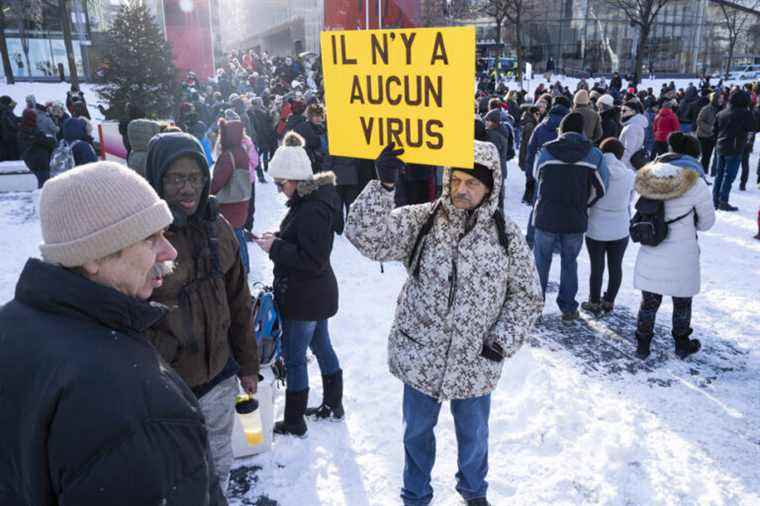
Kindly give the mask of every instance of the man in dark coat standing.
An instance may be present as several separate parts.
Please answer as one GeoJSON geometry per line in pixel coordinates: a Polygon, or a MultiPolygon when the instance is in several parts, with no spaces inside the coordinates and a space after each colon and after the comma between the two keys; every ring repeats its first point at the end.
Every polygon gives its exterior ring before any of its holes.
{"type": "Polygon", "coordinates": [[[715,129],[717,139],[716,148],[718,156],[718,168],[713,186],[713,199],[715,208],[724,211],[738,211],[737,207],[729,204],[729,197],[732,185],[737,176],[742,157],[748,138],[754,130],[755,126],[754,117],[750,110],[751,104],[751,98],[745,91],[738,89],[732,92],[729,98],[729,107],[717,114],[715,129]]]}
{"type": "Polygon", "coordinates": [[[29,259],[16,286],[15,298],[0,309],[0,456],[0,504],[47,506],[70,504],[80,506],[113,505],[221,506],[227,504],[215,478],[203,416],[192,392],[160,356],[144,335],[144,330],[167,316],[168,308],[145,302],[170,271],[176,252],[162,232],[172,221],[171,211],[144,179],[126,167],[108,161],[78,167],[48,181],[41,193],[39,208],[43,242],[40,248],[43,260],[29,259]]]}
{"type": "Polygon", "coordinates": [[[20,118],[15,115],[14,109],[16,104],[10,96],[2,96],[0,99],[0,161],[13,160],[18,160],[20,156],[17,137],[20,118]]]}

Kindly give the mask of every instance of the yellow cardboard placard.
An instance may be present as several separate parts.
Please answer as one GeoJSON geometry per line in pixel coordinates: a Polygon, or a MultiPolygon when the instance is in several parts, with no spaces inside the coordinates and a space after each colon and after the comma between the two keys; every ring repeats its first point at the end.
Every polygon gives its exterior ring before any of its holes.
{"type": "Polygon", "coordinates": [[[472,168],[474,161],[474,117],[475,27],[449,27],[352,31],[325,31],[321,33],[321,53],[327,114],[329,152],[333,155],[370,159],[374,159],[391,140],[405,149],[402,159],[408,163],[472,168]]]}

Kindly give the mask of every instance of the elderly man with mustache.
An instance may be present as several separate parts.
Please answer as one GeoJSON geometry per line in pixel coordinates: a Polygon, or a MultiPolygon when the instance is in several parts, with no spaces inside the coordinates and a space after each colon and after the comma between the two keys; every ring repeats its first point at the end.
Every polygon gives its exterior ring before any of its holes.
{"type": "Polygon", "coordinates": [[[145,330],[165,317],[168,308],[146,301],[161,284],[177,254],[163,234],[173,218],[168,206],[139,174],[112,162],[97,162],[79,167],[47,181],[42,191],[39,204],[43,242],[40,246],[42,260],[30,258],[21,273],[14,299],[0,309],[0,504],[32,504],[42,506],[62,504],[93,505],[163,504],[168,505],[226,505],[212,462],[204,420],[196,397],[145,337],[145,330]]]}

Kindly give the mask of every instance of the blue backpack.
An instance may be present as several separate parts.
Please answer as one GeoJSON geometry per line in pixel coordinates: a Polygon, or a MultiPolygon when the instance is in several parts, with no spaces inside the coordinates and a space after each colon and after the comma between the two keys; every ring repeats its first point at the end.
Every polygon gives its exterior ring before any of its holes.
{"type": "Polygon", "coordinates": [[[261,364],[275,364],[281,361],[282,345],[281,340],[283,332],[279,313],[276,306],[272,288],[256,282],[253,287],[255,292],[253,296],[253,329],[256,339],[261,364]]]}

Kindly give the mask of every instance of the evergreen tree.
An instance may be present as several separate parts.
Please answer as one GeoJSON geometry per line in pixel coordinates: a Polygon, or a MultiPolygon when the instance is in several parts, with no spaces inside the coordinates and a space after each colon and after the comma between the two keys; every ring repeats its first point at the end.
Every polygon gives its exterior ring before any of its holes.
{"type": "Polygon", "coordinates": [[[98,87],[98,94],[109,103],[111,117],[125,118],[127,103],[134,104],[144,111],[148,117],[165,118],[172,112],[177,92],[177,78],[170,45],[164,38],[148,8],[136,0],[132,0],[123,5],[106,36],[104,51],[104,62],[97,74],[97,80],[102,86],[98,87]]]}

